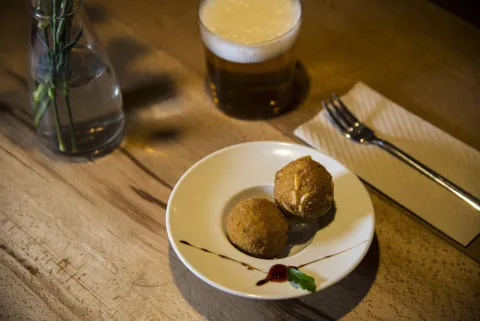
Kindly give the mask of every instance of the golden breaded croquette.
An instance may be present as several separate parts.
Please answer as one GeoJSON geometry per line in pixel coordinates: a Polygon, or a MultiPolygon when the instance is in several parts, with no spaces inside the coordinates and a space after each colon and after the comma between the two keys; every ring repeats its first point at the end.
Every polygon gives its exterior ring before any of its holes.
{"type": "Polygon", "coordinates": [[[322,216],[330,209],[333,204],[333,198],[334,188],[331,174],[322,165],[315,161],[309,156],[305,156],[289,163],[277,172],[275,176],[274,191],[274,196],[276,204],[287,214],[301,219],[306,220],[322,216]]]}
{"type": "Polygon", "coordinates": [[[230,240],[238,249],[248,254],[256,257],[269,259],[274,258],[280,254],[286,245],[287,241],[287,235],[289,227],[289,223],[281,211],[276,207],[274,203],[264,198],[251,198],[240,202],[232,209],[227,218],[227,233],[230,240]]]}

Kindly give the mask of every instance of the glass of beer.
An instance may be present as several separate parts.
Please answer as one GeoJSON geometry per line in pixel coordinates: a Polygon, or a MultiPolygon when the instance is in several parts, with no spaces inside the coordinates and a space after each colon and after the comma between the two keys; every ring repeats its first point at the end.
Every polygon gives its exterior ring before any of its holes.
{"type": "Polygon", "coordinates": [[[208,86],[214,103],[225,113],[236,118],[249,119],[259,119],[272,117],[281,113],[289,108],[293,97],[293,91],[295,68],[296,61],[293,54],[293,48],[300,29],[302,14],[302,8],[300,0],[203,0],[199,6],[199,18],[202,40],[205,48],[208,73],[208,86]]]}

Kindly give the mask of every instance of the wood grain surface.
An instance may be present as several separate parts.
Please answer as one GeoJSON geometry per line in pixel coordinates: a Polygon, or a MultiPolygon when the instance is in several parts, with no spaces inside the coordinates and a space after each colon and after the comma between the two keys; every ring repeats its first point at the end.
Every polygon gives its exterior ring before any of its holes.
{"type": "Polygon", "coordinates": [[[190,273],[178,259],[169,244],[165,228],[165,209],[171,189],[185,170],[204,156],[220,148],[245,141],[268,140],[294,141],[292,129],[319,111],[318,101],[333,91],[342,92],[360,79],[413,112],[480,150],[480,117],[480,30],[427,2],[382,0],[342,1],[304,1],[305,11],[299,54],[310,78],[310,94],[301,106],[291,113],[267,122],[247,122],[228,118],[214,108],[203,89],[204,65],[196,22],[196,0],[159,1],[93,0],[86,2],[87,11],[112,60],[123,91],[128,122],[127,136],[121,148],[99,160],[78,162],[56,156],[39,145],[31,125],[25,88],[29,13],[23,1],[3,0],[0,16],[0,199],[0,320],[324,320],[478,320],[480,313],[480,268],[478,264],[413,215],[369,187],[376,214],[376,238],[365,259],[347,278],[322,292],[295,300],[273,301],[254,301],[233,296],[214,289],[190,273]]]}

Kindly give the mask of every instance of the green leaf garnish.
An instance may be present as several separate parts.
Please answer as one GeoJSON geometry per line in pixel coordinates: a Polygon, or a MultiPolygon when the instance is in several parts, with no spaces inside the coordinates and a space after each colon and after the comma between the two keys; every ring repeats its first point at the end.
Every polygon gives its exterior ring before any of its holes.
{"type": "Polygon", "coordinates": [[[316,287],[315,280],[314,278],[304,273],[293,267],[289,267],[287,271],[287,275],[288,279],[294,286],[297,285],[301,287],[301,288],[313,293],[316,291],[316,287]]]}

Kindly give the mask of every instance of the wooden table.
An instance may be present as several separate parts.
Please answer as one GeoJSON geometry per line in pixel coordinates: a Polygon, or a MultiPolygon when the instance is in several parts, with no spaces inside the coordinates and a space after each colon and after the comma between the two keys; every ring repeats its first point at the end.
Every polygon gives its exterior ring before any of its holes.
{"type": "Polygon", "coordinates": [[[480,30],[426,1],[412,0],[304,1],[305,11],[300,46],[300,56],[310,76],[310,92],[307,100],[294,112],[267,122],[245,122],[226,117],[213,107],[203,89],[204,61],[196,21],[196,1],[192,0],[102,0],[87,0],[86,8],[110,56],[122,86],[128,118],[128,135],[122,147],[110,155],[94,162],[72,163],[40,148],[25,111],[28,107],[25,85],[29,14],[23,1],[3,0],[0,15],[0,308],[0,320],[108,319],[125,320],[279,320],[283,319],[330,320],[343,317],[347,320],[478,320],[480,313],[480,266],[463,252],[474,256],[480,247],[478,240],[468,249],[462,249],[374,190],[369,189],[376,211],[376,238],[367,256],[353,273],[339,283],[319,293],[298,299],[274,302],[248,300],[223,293],[202,282],[185,268],[170,248],[165,228],[165,206],[172,188],[185,170],[202,157],[220,148],[241,142],[261,140],[296,141],[292,133],[294,128],[320,111],[319,100],[333,91],[342,93],[360,79],[411,111],[480,150],[480,30]]]}

